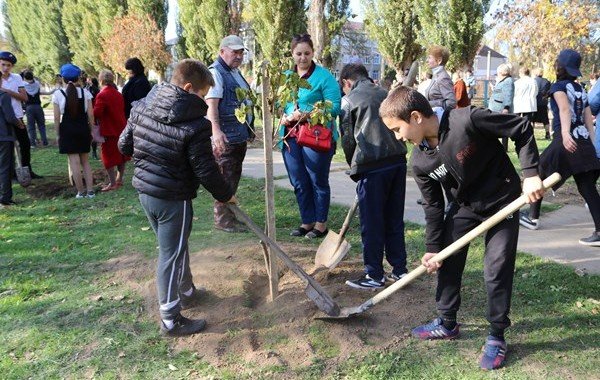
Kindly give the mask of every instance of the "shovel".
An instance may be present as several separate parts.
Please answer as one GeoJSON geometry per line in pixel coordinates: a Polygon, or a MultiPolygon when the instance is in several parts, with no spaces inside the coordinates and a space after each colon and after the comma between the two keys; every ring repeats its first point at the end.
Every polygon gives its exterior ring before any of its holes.
{"type": "Polygon", "coordinates": [[[354,202],[349,211],[343,224],[339,234],[330,230],[323,241],[318,248],[315,257],[315,264],[317,268],[323,266],[331,269],[335,268],[348,252],[352,246],[344,238],[350,224],[351,220],[355,213],[358,206],[358,198],[355,198],[354,202]]]}
{"type": "MultiPolygon", "coordinates": [[[[527,203],[527,197],[524,195],[521,196],[460,238],[441,251],[430,260],[430,262],[441,262],[469,243],[475,238],[485,232],[505,219],[509,217],[527,203]]],[[[397,291],[407,285],[415,279],[426,272],[425,266],[421,265],[413,270],[404,277],[362,304],[355,307],[343,307],[338,315],[317,316],[316,319],[345,319],[357,314],[364,312],[380,302],[384,300],[397,291]]],[[[543,185],[546,190],[559,181],[561,177],[558,173],[554,173],[543,181],[543,185]]]]}
{"type": "Polygon", "coordinates": [[[20,145],[17,140],[14,143],[14,148],[16,161],[16,165],[15,170],[17,181],[22,187],[28,187],[31,183],[32,180],[29,166],[22,166],[20,145]]]}
{"type": "Polygon", "coordinates": [[[236,218],[242,222],[256,234],[265,244],[269,246],[286,265],[302,280],[306,283],[305,293],[316,305],[322,311],[328,315],[335,316],[340,314],[340,309],[338,305],[324,289],[297,264],[285,254],[283,250],[256,225],[236,204],[227,204],[230,210],[235,214],[236,218]]]}

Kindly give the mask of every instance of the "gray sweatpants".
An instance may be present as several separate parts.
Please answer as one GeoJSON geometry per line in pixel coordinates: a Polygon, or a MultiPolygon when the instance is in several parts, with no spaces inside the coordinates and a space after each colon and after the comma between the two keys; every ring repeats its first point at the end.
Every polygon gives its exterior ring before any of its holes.
{"type": "Polygon", "coordinates": [[[191,199],[179,201],[159,199],[145,194],[139,194],[139,200],[157,237],[159,248],[159,254],[157,268],[157,287],[160,315],[162,319],[172,319],[179,314],[181,309],[180,302],[180,294],[192,288],[193,282],[189,263],[188,240],[191,231],[193,212],[191,199]]]}

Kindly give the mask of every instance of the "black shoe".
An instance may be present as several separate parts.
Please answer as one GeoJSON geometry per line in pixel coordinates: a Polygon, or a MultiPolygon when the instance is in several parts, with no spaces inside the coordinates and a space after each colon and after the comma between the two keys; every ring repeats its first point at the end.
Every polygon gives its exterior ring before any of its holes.
{"type": "Polygon", "coordinates": [[[300,237],[305,236],[311,231],[302,227],[298,227],[290,232],[290,236],[300,237]]]}
{"type": "Polygon", "coordinates": [[[175,318],[173,328],[168,329],[161,319],[161,334],[168,336],[185,336],[195,334],[205,329],[206,325],[206,321],[203,319],[194,320],[183,317],[180,313],[175,318]]]}
{"type": "Polygon", "coordinates": [[[520,225],[528,229],[532,230],[536,230],[539,228],[540,222],[539,224],[539,219],[532,219],[530,218],[528,213],[521,211],[520,210],[519,217],[519,221],[520,225]]]}
{"type": "Polygon", "coordinates": [[[0,202],[1,205],[4,206],[13,206],[17,204],[13,201],[11,200],[9,201],[4,201],[0,202]]]}
{"type": "Polygon", "coordinates": [[[201,287],[202,288],[197,288],[192,284],[192,294],[187,297],[184,293],[180,294],[181,310],[186,310],[198,306],[205,297],[206,293],[206,289],[201,287]]]}
{"type": "Polygon", "coordinates": [[[328,228],[323,231],[322,232],[314,228],[312,230],[308,232],[305,236],[306,238],[311,239],[322,238],[326,236],[328,232],[328,228]]]}
{"type": "Polygon", "coordinates": [[[37,174],[33,172],[31,172],[31,178],[34,179],[40,179],[44,178],[44,177],[37,174]]]}
{"type": "Polygon", "coordinates": [[[344,283],[349,286],[358,289],[372,290],[376,289],[380,289],[385,287],[385,277],[380,280],[375,280],[371,278],[368,274],[366,274],[360,278],[356,280],[348,280],[344,283]]]}
{"type": "Polygon", "coordinates": [[[596,231],[589,237],[580,239],[578,243],[589,246],[600,246],[600,233],[596,231]]]}

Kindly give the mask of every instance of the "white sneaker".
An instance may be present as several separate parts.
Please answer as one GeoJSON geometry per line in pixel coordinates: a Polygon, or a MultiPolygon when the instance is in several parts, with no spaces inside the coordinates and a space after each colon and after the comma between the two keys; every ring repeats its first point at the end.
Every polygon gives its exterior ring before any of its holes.
{"type": "Polygon", "coordinates": [[[80,193],[77,193],[75,197],[77,199],[81,199],[85,197],[85,195],[80,193]]]}
{"type": "Polygon", "coordinates": [[[86,197],[90,199],[95,197],[95,193],[92,191],[88,191],[86,197]]]}

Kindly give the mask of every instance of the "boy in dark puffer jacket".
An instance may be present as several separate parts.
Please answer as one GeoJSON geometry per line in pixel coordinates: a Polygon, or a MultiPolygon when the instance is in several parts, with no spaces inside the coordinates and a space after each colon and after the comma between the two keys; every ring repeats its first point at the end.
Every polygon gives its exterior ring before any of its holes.
{"type": "Polygon", "coordinates": [[[190,320],[180,315],[180,310],[192,304],[199,294],[193,283],[189,265],[188,242],[193,216],[192,199],[196,197],[199,184],[203,185],[217,201],[235,203],[232,191],[221,175],[214,159],[211,144],[211,124],[206,118],[207,106],[203,98],[214,83],[210,71],[199,60],[187,59],[177,63],[170,83],[157,84],[145,98],[134,104],[128,123],[119,140],[119,149],[125,155],[133,157],[135,169],[132,183],[138,192],[140,201],[159,242],[159,254],[157,270],[157,286],[160,309],[162,334],[173,336],[190,335],[205,329],[206,320],[190,320]]]}

